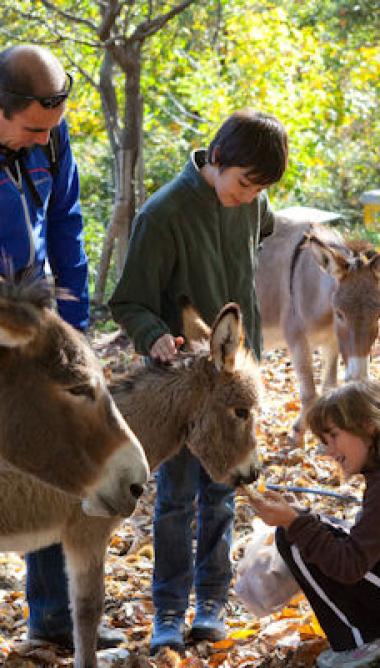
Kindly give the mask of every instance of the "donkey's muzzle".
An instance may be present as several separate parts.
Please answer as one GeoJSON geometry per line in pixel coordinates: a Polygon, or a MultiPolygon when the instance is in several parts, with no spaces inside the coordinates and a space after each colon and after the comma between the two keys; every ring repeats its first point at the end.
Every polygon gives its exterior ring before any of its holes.
{"type": "Polygon", "coordinates": [[[138,500],[144,490],[141,484],[131,484],[128,490],[124,489],[124,494],[115,496],[98,493],[91,497],[88,497],[82,500],[82,508],[87,515],[103,517],[117,517],[115,516],[129,517],[134,511],[138,500]]]}
{"type": "Polygon", "coordinates": [[[138,484],[131,484],[130,487],[130,491],[132,495],[136,500],[139,499],[142,494],[143,494],[144,490],[143,486],[138,484]]]}
{"type": "Polygon", "coordinates": [[[238,487],[241,485],[249,484],[256,481],[261,473],[261,469],[256,467],[252,467],[247,473],[239,473],[235,478],[233,482],[233,487],[238,487]]]}

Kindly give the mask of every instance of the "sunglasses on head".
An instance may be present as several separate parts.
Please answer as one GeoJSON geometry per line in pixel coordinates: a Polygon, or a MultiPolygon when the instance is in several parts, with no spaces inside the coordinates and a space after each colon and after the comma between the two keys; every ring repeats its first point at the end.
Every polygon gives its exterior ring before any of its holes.
{"type": "Polygon", "coordinates": [[[73,79],[72,74],[66,73],[66,75],[68,82],[67,86],[64,91],[48,96],[29,95],[25,95],[11,91],[5,90],[4,92],[12,96],[17,97],[21,99],[39,102],[41,106],[47,109],[51,109],[57,107],[65,101],[68,97],[72,88],[73,83],[73,79]]]}

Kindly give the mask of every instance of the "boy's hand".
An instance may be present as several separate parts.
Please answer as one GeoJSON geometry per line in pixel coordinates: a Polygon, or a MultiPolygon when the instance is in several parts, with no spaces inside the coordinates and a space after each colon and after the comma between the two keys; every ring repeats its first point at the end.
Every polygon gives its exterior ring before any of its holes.
{"type": "Polygon", "coordinates": [[[267,490],[261,494],[257,492],[252,494],[249,489],[248,493],[250,500],[257,514],[264,522],[270,526],[280,526],[286,528],[298,517],[297,511],[285,500],[281,494],[270,490],[267,490]]]}
{"type": "Polygon", "coordinates": [[[150,350],[150,356],[155,359],[158,359],[163,362],[168,362],[175,358],[179,348],[184,344],[184,338],[180,336],[178,337],[174,337],[169,334],[165,334],[156,340],[152,346],[150,350]]]}

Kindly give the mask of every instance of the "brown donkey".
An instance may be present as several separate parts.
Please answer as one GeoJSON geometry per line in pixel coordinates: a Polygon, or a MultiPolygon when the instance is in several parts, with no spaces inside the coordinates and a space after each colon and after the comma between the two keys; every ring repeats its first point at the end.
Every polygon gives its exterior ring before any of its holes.
{"type": "Polygon", "coordinates": [[[311,353],[318,345],[322,347],[324,370],[322,382],[322,389],[336,385],[338,354],[342,355],[346,368],[346,380],[358,379],[367,375],[370,349],[377,335],[380,312],[380,254],[373,251],[362,252],[353,244],[345,242],[339,233],[325,226],[306,223],[297,223],[278,217],[273,235],[265,239],[259,255],[259,263],[256,281],[262,319],[265,350],[288,345],[300,386],[302,413],[294,425],[291,440],[297,444],[302,443],[305,426],[304,421],[305,411],[315,397],[316,391],[311,353]]]}
{"type": "Polygon", "coordinates": [[[0,278],[0,462],[4,461],[40,480],[83,499],[87,513],[130,515],[149,473],[146,459],[138,440],[125,423],[108,392],[100,366],[84,337],[67,324],[50,308],[51,295],[46,283],[42,281],[33,282],[26,278],[17,284],[0,278]]]}
{"type": "MultiPolygon", "coordinates": [[[[258,399],[259,379],[256,365],[242,344],[243,336],[241,317],[238,305],[228,305],[220,314],[211,332],[199,322],[193,324],[192,309],[187,310],[185,321],[195,335],[201,335],[203,342],[191,345],[192,350],[172,365],[154,366],[144,365],[133,376],[117,382],[114,392],[117,402],[133,426],[142,443],[151,466],[155,466],[187,444],[215,479],[239,483],[254,480],[258,473],[254,422],[258,399]]],[[[103,606],[103,573],[105,552],[111,532],[120,518],[89,517],[82,509],[88,507],[72,494],[66,493],[38,480],[34,469],[28,464],[33,477],[10,468],[0,471],[0,550],[30,551],[57,542],[62,542],[65,555],[74,628],[75,668],[94,668],[96,664],[96,633],[103,606]]],[[[62,400],[68,391],[77,403],[83,422],[99,422],[95,412],[85,406],[95,401],[99,386],[90,383],[84,360],[88,353],[81,352],[81,346],[86,347],[82,339],[53,314],[46,312],[43,326],[35,336],[34,347],[39,354],[42,368],[54,369],[54,381],[42,404],[32,397],[30,407],[19,400],[15,388],[13,394],[17,401],[12,409],[8,404],[8,414],[13,410],[19,414],[18,427],[23,432],[29,430],[22,420],[22,411],[26,411],[33,431],[40,427],[38,437],[44,434],[44,407],[62,400]],[[64,365],[75,358],[81,361],[75,379],[56,366],[59,358],[64,365]],[[44,345],[47,355],[53,354],[51,363],[42,364],[44,345]],[[52,336],[47,335],[50,327],[52,336]]],[[[111,496],[111,488],[97,499],[112,514],[117,508],[117,499],[111,496]]],[[[112,402],[108,399],[107,408],[99,409],[103,422],[109,422],[113,419],[112,402]]],[[[63,459],[57,455],[50,460],[51,470],[61,468],[63,459]]],[[[22,378],[17,369],[14,373],[20,384],[29,369],[26,361],[22,378]]],[[[6,335],[2,334],[4,325],[0,321],[0,333],[3,341],[11,336],[9,327],[6,335]]],[[[63,482],[63,475],[52,474],[54,484],[63,482]]],[[[55,444],[48,441],[46,446],[50,453],[57,450],[55,444]]],[[[46,307],[33,305],[34,316],[46,307]]],[[[69,413],[64,400],[61,410],[65,418],[69,413]]],[[[34,395],[38,391],[29,383],[29,394],[34,395]]],[[[66,429],[61,419],[58,429],[66,429]]],[[[120,487],[115,476],[115,488],[120,487]]],[[[8,417],[3,414],[2,424],[8,417]]],[[[17,334],[21,339],[21,326],[17,334]]]]}
{"type": "Polygon", "coordinates": [[[189,352],[179,354],[179,359],[170,365],[150,364],[141,367],[135,374],[126,376],[110,388],[120,410],[142,444],[151,469],[155,469],[161,463],[175,454],[186,444],[214,480],[236,486],[257,479],[259,467],[255,434],[255,415],[258,409],[260,390],[260,379],[257,365],[251,354],[243,345],[243,331],[241,314],[238,305],[231,303],[222,309],[210,331],[191,307],[187,307],[183,314],[185,338],[189,343],[189,352]]]}

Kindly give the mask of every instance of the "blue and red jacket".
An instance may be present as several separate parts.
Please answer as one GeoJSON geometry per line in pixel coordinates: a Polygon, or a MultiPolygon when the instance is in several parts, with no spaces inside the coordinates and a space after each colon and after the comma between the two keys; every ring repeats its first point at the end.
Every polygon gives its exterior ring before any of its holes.
{"type": "Polygon", "coordinates": [[[76,300],[58,300],[58,309],[61,316],[76,328],[83,330],[88,326],[89,316],[88,273],[87,258],[84,250],[83,235],[83,223],[79,200],[79,178],[76,164],[71,151],[67,125],[63,119],[59,127],[59,154],[57,162],[57,169],[52,172],[48,153],[40,146],[35,146],[22,152],[22,157],[16,159],[12,167],[7,166],[7,157],[0,152],[0,274],[5,272],[2,263],[4,257],[10,258],[16,272],[33,266],[39,274],[44,275],[46,259],[49,264],[57,287],[67,288],[75,296],[76,300]]]}

